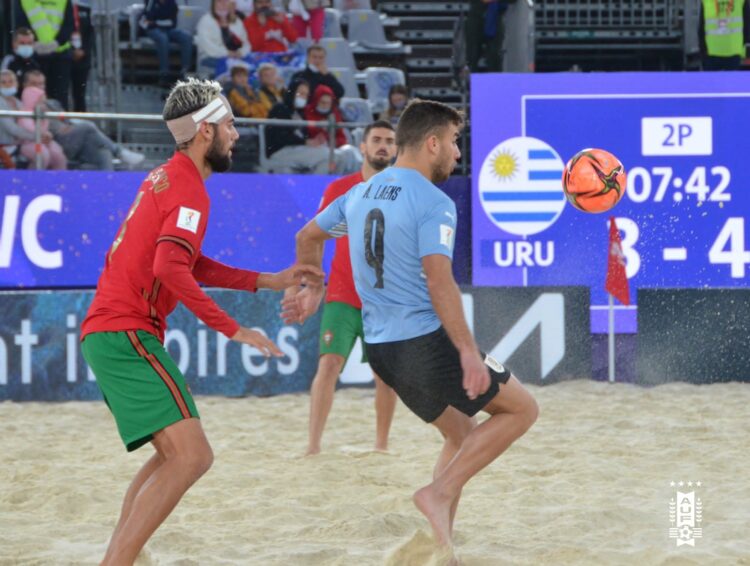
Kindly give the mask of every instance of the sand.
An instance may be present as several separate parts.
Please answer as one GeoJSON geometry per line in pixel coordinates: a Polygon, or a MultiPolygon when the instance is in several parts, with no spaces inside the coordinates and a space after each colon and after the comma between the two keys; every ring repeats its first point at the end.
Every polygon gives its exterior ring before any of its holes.
{"type": "MultiPolygon", "coordinates": [[[[671,564],[750,564],[750,496],[748,436],[749,385],[723,384],[704,386],[673,384],[652,388],[578,381],[541,388],[529,387],[541,406],[540,420],[529,433],[467,486],[457,520],[456,553],[465,566],[513,564],[671,564]],[[671,482],[702,481],[695,493],[703,500],[704,536],[692,547],[678,547],[668,536],[668,505],[676,490],[671,482]]],[[[352,388],[338,392],[324,441],[324,454],[305,459],[307,395],[236,399],[198,397],[198,405],[217,458],[211,471],[193,488],[147,546],[136,564],[217,565],[440,565],[444,557],[434,553],[428,524],[412,505],[411,494],[428,480],[440,445],[439,434],[399,405],[394,422],[390,455],[371,451],[374,433],[373,392],[352,388]]],[[[150,446],[127,455],[104,403],[22,404],[0,402],[0,564],[48,565],[95,564],[101,559],[129,479],[150,453],[150,446]]]]}

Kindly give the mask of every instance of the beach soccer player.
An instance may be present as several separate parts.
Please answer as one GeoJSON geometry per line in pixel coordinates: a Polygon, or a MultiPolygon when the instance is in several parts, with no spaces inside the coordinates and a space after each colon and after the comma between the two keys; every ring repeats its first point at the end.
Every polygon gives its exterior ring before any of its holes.
{"type": "MultiPolygon", "coordinates": [[[[452,273],[452,257],[457,218],[455,203],[434,185],[449,178],[460,156],[457,142],[464,122],[460,113],[439,102],[415,100],[406,108],[398,123],[396,137],[398,156],[395,164],[337,199],[297,234],[297,261],[320,266],[324,240],[348,234],[355,285],[361,300],[367,357],[373,369],[417,416],[440,429],[445,441],[434,470],[433,481],[414,493],[414,503],[430,522],[438,543],[450,547],[456,510],[463,487],[472,477],[493,461],[534,424],[539,411],[534,399],[507,367],[480,352],[464,318],[460,292],[452,273]],[[477,426],[473,416],[483,410],[490,416],[477,426]]],[[[323,293],[322,284],[311,284],[284,298],[283,313],[287,320],[303,320],[317,309],[323,293]]]]}
{"type": "MultiPolygon", "coordinates": [[[[310,397],[309,436],[307,455],[320,453],[322,436],[333,401],[336,383],[357,339],[364,340],[361,311],[361,302],[355,288],[352,273],[348,238],[344,236],[336,240],[335,250],[330,272],[321,324],[318,368],[311,386],[310,397]]],[[[387,121],[376,121],[365,128],[360,146],[364,161],[360,171],[332,182],[325,190],[319,212],[358,183],[365,182],[391,164],[396,154],[395,133],[393,126],[387,121]]],[[[375,450],[386,451],[388,447],[388,437],[396,402],[396,393],[375,374],[376,435],[375,450]]],[[[363,362],[367,361],[363,348],[363,362]]]]}
{"type": "Polygon", "coordinates": [[[273,275],[229,267],[200,254],[209,218],[209,199],[204,183],[212,173],[227,171],[231,165],[232,149],[238,137],[230,107],[217,82],[192,79],[175,84],[166,101],[163,117],[177,144],[175,155],[165,164],[153,170],[141,186],[105,260],[105,265],[92,303],[82,326],[82,350],[113,417],[128,452],[150,442],[156,451],[136,475],[126,493],[119,518],[102,563],[106,565],[132,564],[143,546],[191,486],[210,468],[214,457],[200,422],[198,412],[184,377],[163,346],[167,315],[181,302],[210,327],[237,342],[250,345],[267,356],[282,356],[278,347],[259,332],[240,326],[201,290],[199,284],[253,292],[260,288],[281,290],[312,278],[324,278],[322,270],[297,265],[273,275]]]}

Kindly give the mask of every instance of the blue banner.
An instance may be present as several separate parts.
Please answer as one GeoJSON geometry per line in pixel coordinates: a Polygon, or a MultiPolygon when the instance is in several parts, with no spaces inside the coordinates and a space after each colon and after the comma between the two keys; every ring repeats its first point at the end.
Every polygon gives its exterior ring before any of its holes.
{"type": "MultiPolygon", "coordinates": [[[[266,359],[254,348],[233,342],[202,324],[193,314],[180,305],[169,318],[165,344],[189,383],[193,393],[232,396],[256,395],[263,396],[307,390],[316,370],[318,357],[319,313],[301,325],[287,325],[279,318],[281,293],[263,292],[252,294],[234,291],[208,290],[209,295],[241,324],[262,331],[281,348],[286,357],[266,359]]],[[[100,392],[80,353],[79,340],[80,326],[93,296],[93,291],[57,291],[53,292],[0,292],[0,312],[5,313],[0,320],[0,399],[52,401],[100,399],[100,392]]]]}
{"type": "MultiPolygon", "coordinates": [[[[78,288],[95,286],[102,268],[105,256],[146,173],[0,171],[0,288],[78,288]]],[[[333,178],[326,176],[293,176],[222,174],[208,178],[207,188],[211,201],[211,214],[202,253],[231,265],[261,271],[277,271],[294,262],[294,235],[316,212],[325,187],[333,178]]],[[[333,247],[328,245],[327,264],[333,247]]]]}
{"type": "MultiPolygon", "coordinates": [[[[146,174],[142,172],[120,173],[71,171],[67,172],[0,171],[0,288],[11,289],[46,288],[83,288],[96,286],[106,254],[146,174]]],[[[290,175],[222,174],[209,177],[207,187],[211,202],[211,213],[203,253],[230,265],[262,271],[276,271],[294,263],[294,235],[316,212],[325,188],[333,176],[290,175]]],[[[460,222],[457,233],[454,271],[459,283],[470,283],[469,187],[467,178],[454,178],[445,183],[443,189],[456,201],[459,215],[468,221],[460,222]]],[[[333,243],[327,243],[324,266],[327,272],[333,252],[333,243]]]]}
{"type": "MultiPolygon", "coordinates": [[[[593,332],[606,332],[607,297],[604,288],[608,248],[607,214],[585,214],[568,204],[562,192],[561,177],[565,163],[581,149],[592,147],[608,150],[618,157],[628,172],[627,194],[612,212],[622,233],[633,303],[638,287],[747,287],[746,270],[750,255],[744,228],[750,207],[750,170],[744,170],[744,139],[750,123],[750,75],[726,72],[694,74],[652,73],[516,75],[494,74],[472,75],[472,230],[473,284],[484,286],[510,286],[585,285],[591,288],[593,332]]],[[[617,332],[636,331],[636,307],[617,306],[617,332]]]]}

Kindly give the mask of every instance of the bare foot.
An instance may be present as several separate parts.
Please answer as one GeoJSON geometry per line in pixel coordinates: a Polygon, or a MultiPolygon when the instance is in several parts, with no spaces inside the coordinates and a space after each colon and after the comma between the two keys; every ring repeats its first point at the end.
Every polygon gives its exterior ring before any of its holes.
{"type": "Polygon", "coordinates": [[[440,546],[452,547],[450,518],[450,514],[452,499],[441,496],[429,485],[415,492],[413,500],[417,508],[426,516],[432,527],[437,541],[440,546]]]}
{"type": "Polygon", "coordinates": [[[321,451],[320,447],[308,447],[308,448],[305,454],[305,457],[318,455],[321,451]]]}

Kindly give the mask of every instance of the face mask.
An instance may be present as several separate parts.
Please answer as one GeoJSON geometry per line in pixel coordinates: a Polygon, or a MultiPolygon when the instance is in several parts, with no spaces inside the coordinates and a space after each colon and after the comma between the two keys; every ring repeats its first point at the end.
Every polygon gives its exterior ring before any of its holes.
{"type": "Polygon", "coordinates": [[[13,87],[8,87],[6,88],[0,88],[0,95],[7,97],[14,96],[15,96],[17,92],[17,88],[13,87]]]}
{"type": "Polygon", "coordinates": [[[34,51],[33,50],[33,46],[29,45],[21,45],[16,48],[15,52],[18,56],[22,58],[27,59],[33,56],[34,51]]]}
{"type": "Polygon", "coordinates": [[[331,110],[330,108],[323,108],[319,106],[315,108],[317,109],[316,110],[319,114],[326,115],[330,114],[331,110]]]}
{"type": "Polygon", "coordinates": [[[407,102],[398,102],[393,104],[393,108],[397,110],[401,110],[405,107],[406,103],[407,102]]]}
{"type": "Polygon", "coordinates": [[[72,36],[71,39],[71,46],[75,49],[81,49],[82,47],[82,41],[80,36],[72,36]]]}
{"type": "Polygon", "coordinates": [[[264,16],[268,18],[272,17],[274,14],[274,9],[270,7],[266,7],[259,10],[258,9],[258,14],[264,16]]]}
{"type": "Polygon", "coordinates": [[[227,18],[229,14],[229,10],[228,9],[222,10],[217,10],[219,9],[215,10],[216,15],[221,18],[227,18]]]}
{"type": "Polygon", "coordinates": [[[301,109],[305,107],[307,103],[307,100],[303,97],[295,97],[294,105],[296,109],[301,109]]]}
{"type": "Polygon", "coordinates": [[[308,63],[308,66],[311,71],[316,73],[319,72],[319,68],[311,63],[308,63]]]}

